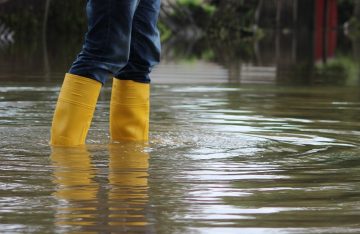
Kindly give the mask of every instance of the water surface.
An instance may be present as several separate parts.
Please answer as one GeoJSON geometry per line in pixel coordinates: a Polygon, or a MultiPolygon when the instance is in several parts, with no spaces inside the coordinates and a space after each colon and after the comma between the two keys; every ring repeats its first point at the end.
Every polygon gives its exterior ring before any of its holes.
{"type": "Polygon", "coordinates": [[[150,145],[124,144],[109,144],[108,123],[109,86],[103,90],[89,135],[87,147],[70,149],[56,148],[51,149],[48,145],[51,117],[59,89],[59,84],[39,83],[8,83],[0,85],[0,230],[4,233],[89,233],[93,232],[136,233],[360,233],[360,161],[359,157],[360,135],[360,96],[357,88],[345,87],[282,87],[269,85],[193,84],[155,84],[152,91],[151,140],[150,145]]]}

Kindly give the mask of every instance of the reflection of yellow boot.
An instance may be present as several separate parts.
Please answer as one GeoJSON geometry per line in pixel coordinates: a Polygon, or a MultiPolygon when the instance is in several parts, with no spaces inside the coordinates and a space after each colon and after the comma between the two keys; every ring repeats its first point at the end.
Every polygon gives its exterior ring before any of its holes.
{"type": "Polygon", "coordinates": [[[64,82],[60,92],[52,123],[51,134],[51,145],[58,146],[76,146],[85,144],[86,135],[90,126],[97,101],[101,87],[101,83],[91,79],[71,74],[66,74],[64,82]]]}
{"type": "Polygon", "coordinates": [[[110,133],[112,141],[147,141],[149,132],[149,105],[150,85],[129,80],[121,80],[114,78],[113,83],[110,107],[110,133]]]}
{"type": "Polygon", "coordinates": [[[145,211],[148,201],[148,178],[149,156],[141,145],[123,144],[119,145],[115,144],[111,144],[109,147],[110,158],[109,167],[109,183],[111,186],[109,193],[109,204],[112,204],[110,208],[112,212],[109,216],[112,221],[108,223],[112,226],[144,226],[148,224],[145,211]]]}
{"type": "Polygon", "coordinates": [[[95,176],[95,171],[91,163],[90,155],[85,147],[52,147],[52,152],[51,157],[52,163],[55,169],[54,172],[54,183],[58,185],[59,190],[55,192],[56,197],[62,199],[70,201],[83,201],[96,199],[97,189],[97,184],[93,180],[95,176]]]}
{"type": "Polygon", "coordinates": [[[57,189],[54,193],[54,197],[60,201],[55,214],[56,226],[61,225],[82,227],[91,225],[96,222],[97,219],[95,211],[98,207],[97,198],[99,186],[95,181],[95,169],[92,165],[90,155],[86,148],[84,146],[80,147],[52,147],[51,161],[54,168],[54,173],[53,180],[56,185],[57,189]]]}

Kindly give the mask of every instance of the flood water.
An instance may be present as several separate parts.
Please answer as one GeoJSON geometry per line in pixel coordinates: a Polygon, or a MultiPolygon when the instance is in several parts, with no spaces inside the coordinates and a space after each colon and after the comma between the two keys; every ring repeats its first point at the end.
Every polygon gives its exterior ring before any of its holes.
{"type": "Polygon", "coordinates": [[[34,83],[1,84],[0,91],[0,228],[2,233],[202,233],[360,233],[360,161],[359,157],[360,137],[360,96],[357,88],[347,87],[301,87],[262,85],[212,84],[154,84],[152,90],[151,143],[147,145],[125,144],[109,144],[108,125],[108,109],[110,89],[107,85],[103,90],[89,135],[87,148],[68,149],[48,147],[49,127],[60,84],[34,83]]]}
{"type": "Polygon", "coordinates": [[[109,144],[108,122],[111,81],[103,88],[85,148],[50,148],[49,133],[53,112],[63,76],[80,48],[83,39],[44,34],[39,38],[31,35],[20,41],[13,40],[10,26],[9,36],[0,39],[0,233],[215,233],[360,233],[360,45],[360,41],[332,33],[332,47],[327,48],[328,40],[320,41],[310,32],[270,32],[257,41],[223,41],[216,43],[200,39],[173,38],[163,44],[163,61],[153,73],[151,120],[151,142],[146,145],[125,143],[109,144]]]}

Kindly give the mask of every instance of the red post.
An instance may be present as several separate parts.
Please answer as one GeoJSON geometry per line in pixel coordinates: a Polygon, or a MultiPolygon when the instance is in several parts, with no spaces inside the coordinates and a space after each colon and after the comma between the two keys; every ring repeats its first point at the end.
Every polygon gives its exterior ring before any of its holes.
{"type": "Polygon", "coordinates": [[[314,37],[315,35],[314,42],[314,51],[315,61],[319,61],[324,62],[329,58],[334,57],[336,48],[337,38],[337,34],[336,30],[338,21],[337,4],[337,0],[315,0],[315,24],[314,31],[315,29],[314,37]]]}

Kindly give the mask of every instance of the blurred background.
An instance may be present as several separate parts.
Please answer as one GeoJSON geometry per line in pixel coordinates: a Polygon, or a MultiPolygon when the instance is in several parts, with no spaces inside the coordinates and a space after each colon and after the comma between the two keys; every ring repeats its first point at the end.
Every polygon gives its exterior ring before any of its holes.
{"type": "MultiPolygon", "coordinates": [[[[163,0],[159,26],[161,31],[163,47],[162,61],[153,74],[153,82],[166,83],[218,83],[306,85],[317,85],[321,84],[332,85],[355,86],[360,84],[360,1],[352,0],[163,0]]],[[[0,82],[28,82],[59,82],[80,50],[86,29],[85,0],[25,0],[7,0],[0,0],[0,82]]]]}

